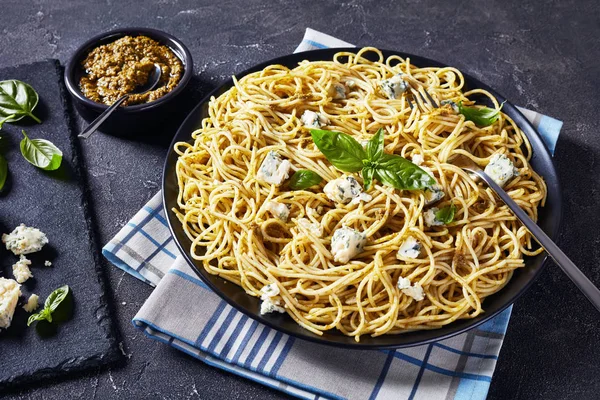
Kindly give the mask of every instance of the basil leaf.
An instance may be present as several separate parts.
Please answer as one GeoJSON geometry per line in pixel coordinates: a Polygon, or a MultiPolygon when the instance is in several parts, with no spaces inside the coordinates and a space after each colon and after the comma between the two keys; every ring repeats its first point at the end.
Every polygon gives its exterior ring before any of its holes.
{"type": "Polygon", "coordinates": [[[38,313],[30,315],[28,319],[27,326],[29,326],[33,323],[37,321],[41,321],[44,320],[50,322],[52,322],[52,316],[50,310],[49,310],[45,308],[38,313]]]}
{"type": "Polygon", "coordinates": [[[26,160],[35,166],[44,170],[55,170],[59,168],[61,164],[63,155],[60,149],[57,148],[54,144],[47,140],[43,139],[29,139],[25,131],[22,131],[24,138],[20,144],[21,153],[26,160]]]}
{"type": "Polygon", "coordinates": [[[45,302],[45,309],[49,310],[50,313],[54,312],[57,308],[65,299],[69,293],[70,289],[68,285],[65,285],[53,291],[47,298],[45,302]]]}
{"type": "Polygon", "coordinates": [[[0,81],[0,130],[4,122],[14,122],[20,120],[25,116],[29,116],[37,122],[41,124],[41,120],[35,116],[32,112],[38,103],[39,97],[35,90],[29,85],[23,82],[16,80],[7,80],[5,81],[0,81]]]}
{"type": "Polygon", "coordinates": [[[447,224],[451,223],[454,219],[456,208],[454,204],[452,204],[452,205],[444,207],[435,212],[435,219],[446,224],[447,224]]]}
{"type": "Polygon", "coordinates": [[[363,162],[366,158],[366,153],[362,146],[351,136],[343,133],[324,130],[311,130],[311,135],[316,146],[331,163],[337,168],[346,172],[359,172],[363,167],[363,162]]]}
{"type": "Polygon", "coordinates": [[[397,155],[383,153],[379,160],[373,163],[374,173],[374,177],[382,183],[400,190],[412,190],[423,189],[435,184],[435,180],[425,171],[411,162],[397,155]]]}
{"type": "Polygon", "coordinates": [[[375,170],[371,167],[364,167],[362,171],[362,175],[363,179],[364,189],[367,190],[370,188],[374,175],[375,170]]]}
{"type": "Polygon", "coordinates": [[[309,188],[318,184],[322,181],[322,177],[316,173],[310,170],[299,170],[294,173],[290,179],[289,184],[289,188],[296,190],[300,190],[309,188]]]}
{"type": "Polygon", "coordinates": [[[499,117],[501,109],[504,103],[504,101],[498,109],[493,109],[486,107],[476,108],[472,107],[468,107],[462,106],[462,101],[458,105],[458,109],[460,114],[464,115],[466,120],[473,121],[477,125],[481,127],[485,127],[490,125],[497,121],[499,117]]]}
{"type": "Polygon", "coordinates": [[[8,164],[6,159],[1,155],[0,156],[0,191],[2,190],[5,184],[8,174],[8,164]]]}
{"type": "Polygon", "coordinates": [[[379,159],[382,155],[384,151],[384,131],[381,127],[372,138],[368,142],[366,148],[367,158],[371,161],[375,161],[379,159]]]}

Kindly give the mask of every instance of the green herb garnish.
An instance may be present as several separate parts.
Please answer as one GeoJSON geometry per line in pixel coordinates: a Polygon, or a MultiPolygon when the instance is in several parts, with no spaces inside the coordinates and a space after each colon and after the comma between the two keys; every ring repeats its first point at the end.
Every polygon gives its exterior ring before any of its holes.
{"type": "Polygon", "coordinates": [[[7,80],[5,81],[0,81],[0,130],[5,122],[14,122],[19,120],[26,116],[32,117],[38,124],[42,121],[32,113],[39,101],[39,97],[35,90],[29,85],[23,82],[16,80],[7,80]]]}
{"type": "Polygon", "coordinates": [[[8,173],[8,164],[6,159],[1,155],[0,156],[0,191],[2,190],[4,186],[7,179],[8,173]]]}
{"type": "Polygon", "coordinates": [[[434,179],[425,171],[403,157],[393,154],[384,153],[384,136],[383,129],[379,129],[375,135],[370,139],[365,149],[351,136],[343,133],[323,130],[311,130],[311,135],[316,146],[335,167],[346,172],[355,172],[362,171],[364,186],[367,191],[374,177],[383,184],[402,190],[415,190],[427,188],[435,183],[434,179]]]}
{"type": "Polygon", "coordinates": [[[456,208],[454,204],[449,205],[451,206],[447,206],[442,208],[435,212],[435,219],[445,224],[447,224],[451,223],[454,219],[456,208]]]}
{"type": "Polygon", "coordinates": [[[299,170],[294,173],[290,179],[289,183],[289,187],[294,190],[300,190],[309,188],[318,184],[322,181],[322,177],[316,173],[310,170],[299,170]]]}
{"type": "Polygon", "coordinates": [[[22,132],[24,136],[20,144],[21,153],[26,160],[38,168],[45,170],[55,170],[59,168],[61,164],[63,155],[60,149],[59,149],[50,141],[43,139],[29,139],[24,130],[22,132]]]}
{"type": "Polygon", "coordinates": [[[459,113],[465,116],[465,119],[473,122],[477,125],[481,127],[485,127],[490,125],[497,121],[499,117],[501,108],[505,102],[503,102],[498,109],[493,109],[486,107],[481,107],[477,108],[471,107],[466,107],[462,105],[462,102],[458,102],[460,103],[457,105],[459,113]]]}
{"type": "Polygon", "coordinates": [[[39,312],[30,316],[26,325],[30,326],[33,322],[46,320],[45,321],[49,322],[53,322],[53,314],[57,309],[69,295],[70,289],[68,285],[65,285],[53,291],[47,298],[45,302],[44,308],[39,312]]]}

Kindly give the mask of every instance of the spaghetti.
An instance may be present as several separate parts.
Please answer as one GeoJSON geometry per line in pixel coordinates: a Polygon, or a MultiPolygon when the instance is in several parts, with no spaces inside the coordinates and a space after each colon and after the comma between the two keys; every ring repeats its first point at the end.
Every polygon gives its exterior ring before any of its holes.
{"type": "Polygon", "coordinates": [[[304,328],[319,335],[334,328],[349,336],[395,334],[411,330],[439,328],[458,319],[475,317],[483,312],[482,300],[505,287],[516,268],[524,267],[524,256],[542,252],[532,246],[531,235],[489,189],[475,183],[465,172],[449,163],[458,154],[466,155],[483,167],[494,157],[505,155],[519,172],[505,184],[505,190],[535,221],[546,196],[546,185],[529,165],[532,150],[525,135],[508,116],[502,113],[490,126],[480,127],[456,111],[455,104],[473,105],[468,96],[485,95],[496,108],[501,107],[490,93],[479,89],[463,92],[464,78],[455,68],[416,67],[397,55],[385,59],[379,50],[367,47],[355,53],[340,52],[330,61],[302,62],[293,69],[274,64],[234,81],[233,87],[209,103],[208,116],[192,135],[192,142],[177,142],[178,207],[174,210],[191,242],[191,257],[202,262],[206,270],[242,287],[250,295],[261,297],[267,311],[284,311],[304,328]],[[385,150],[413,161],[431,174],[443,192],[433,200],[424,190],[398,190],[374,180],[362,199],[345,203],[332,200],[323,190],[327,183],[349,175],[362,185],[362,175],[345,173],[335,168],[316,146],[306,125],[312,115],[316,127],[347,134],[361,142],[369,140],[379,128],[384,128],[385,150]],[[291,171],[310,170],[321,176],[324,182],[306,189],[292,190],[285,181],[270,183],[260,174],[267,158],[275,156],[291,164],[291,171]],[[347,263],[334,256],[331,244],[340,228],[360,233],[367,243],[347,263]],[[453,222],[428,226],[427,210],[452,205],[457,207],[453,222]],[[406,90],[399,96],[381,83],[400,75],[406,90]],[[450,100],[437,109],[426,98],[427,93],[437,101],[450,100]],[[404,253],[408,242],[418,245],[404,253]]]}

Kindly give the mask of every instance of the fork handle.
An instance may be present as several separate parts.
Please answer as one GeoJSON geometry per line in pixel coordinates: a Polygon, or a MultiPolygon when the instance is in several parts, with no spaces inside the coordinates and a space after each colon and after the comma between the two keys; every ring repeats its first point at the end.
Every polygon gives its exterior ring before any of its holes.
{"type": "Polygon", "coordinates": [[[546,234],[495,181],[482,171],[477,171],[477,175],[487,183],[510,209],[518,219],[522,222],[555,262],[582,292],[598,311],[600,311],[600,291],[549,237],[546,234]]]}

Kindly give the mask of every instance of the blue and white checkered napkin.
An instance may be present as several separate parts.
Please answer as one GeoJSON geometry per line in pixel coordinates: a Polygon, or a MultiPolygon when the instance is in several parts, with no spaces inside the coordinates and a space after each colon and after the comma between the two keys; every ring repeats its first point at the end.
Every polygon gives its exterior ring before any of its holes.
{"type": "MultiPolygon", "coordinates": [[[[230,306],[200,281],[179,253],[167,227],[160,192],[102,249],[105,257],[114,264],[156,288],[134,318],[133,324],[148,336],[177,348],[209,364],[301,398],[364,399],[485,399],[511,313],[510,308],[488,322],[468,332],[437,343],[395,351],[347,350],[310,343],[285,335],[256,322],[230,306]]],[[[553,153],[562,122],[535,112],[521,109],[545,139],[547,145],[553,153]]],[[[319,48],[352,46],[328,35],[308,29],[296,52],[319,48]]]]}

